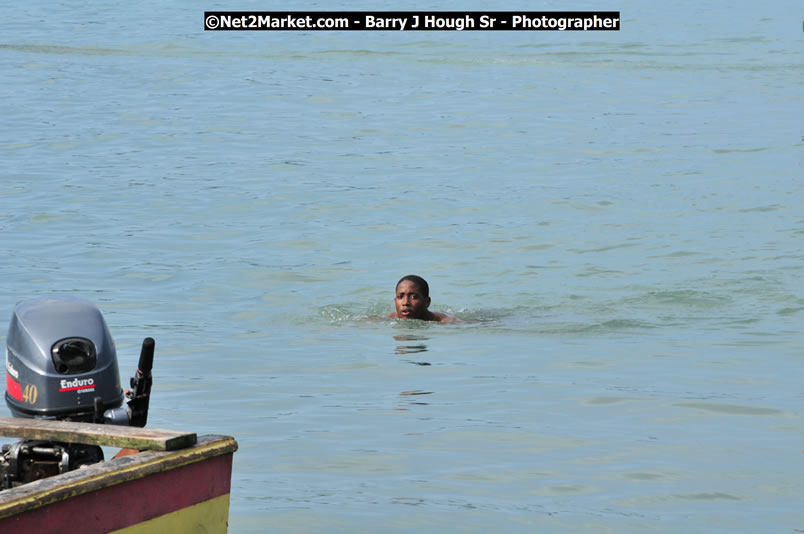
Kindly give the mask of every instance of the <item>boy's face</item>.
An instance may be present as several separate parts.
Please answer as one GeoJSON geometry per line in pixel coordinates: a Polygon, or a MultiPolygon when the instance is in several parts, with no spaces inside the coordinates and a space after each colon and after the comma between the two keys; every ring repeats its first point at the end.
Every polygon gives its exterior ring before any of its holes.
{"type": "Polygon", "coordinates": [[[422,319],[427,316],[427,312],[431,298],[423,296],[417,285],[409,280],[403,280],[396,288],[395,304],[396,308],[397,316],[404,319],[422,319]]]}

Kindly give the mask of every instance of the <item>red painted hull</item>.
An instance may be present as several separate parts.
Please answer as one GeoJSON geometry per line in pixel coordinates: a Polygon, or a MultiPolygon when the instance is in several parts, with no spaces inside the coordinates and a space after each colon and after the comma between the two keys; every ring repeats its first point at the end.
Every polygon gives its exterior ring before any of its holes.
{"type": "MultiPolygon", "coordinates": [[[[228,519],[228,495],[230,491],[233,452],[237,446],[232,438],[214,437],[213,439],[201,438],[195,447],[169,452],[150,451],[117,459],[0,492],[0,532],[63,533],[67,531],[79,531],[85,534],[102,533],[125,529],[163,517],[171,519],[172,529],[189,532],[198,527],[197,521],[212,521],[215,525],[212,531],[225,532],[228,519]]],[[[203,525],[208,532],[211,525],[203,525]]]]}

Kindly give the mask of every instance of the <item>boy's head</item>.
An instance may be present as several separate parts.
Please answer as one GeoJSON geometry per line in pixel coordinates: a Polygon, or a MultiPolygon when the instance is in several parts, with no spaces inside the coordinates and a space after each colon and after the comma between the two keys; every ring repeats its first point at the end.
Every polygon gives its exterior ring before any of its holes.
{"type": "Polygon", "coordinates": [[[395,304],[397,317],[407,319],[426,319],[429,314],[428,310],[431,300],[429,296],[429,284],[422,278],[415,275],[407,275],[399,280],[396,286],[395,295],[395,304]]]}

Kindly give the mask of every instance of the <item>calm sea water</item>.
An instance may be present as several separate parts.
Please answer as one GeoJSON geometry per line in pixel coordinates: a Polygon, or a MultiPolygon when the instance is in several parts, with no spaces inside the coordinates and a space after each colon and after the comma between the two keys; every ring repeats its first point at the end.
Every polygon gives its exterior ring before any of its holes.
{"type": "MultiPolygon", "coordinates": [[[[800,5],[792,0],[735,9],[723,2],[679,1],[660,6],[626,0],[619,3],[513,4],[493,9],[620,9],[623,31],[590,33],[203,33],[203,9],[324,9],[316,5],[61,2],[42,10],[22,4],[4,7],[0,53],[0,289],[0,306],[10,315],[15,302],[38,295],[71,293],[100,305],[116,339],[123,378],[133,372],[142,337],[157,339],[150,426],[235,435],[240,444],[234,467],[230,532],[721,532],[729,534],[804,530],[804,439],[802,369],[804,362],[804,211],[804,60],[800,5]],[[458,326],[387,321],[395,280],[412,272],[429,279],[434,306],[467,320],[458,326]]],[[[488,5],[407,4],[393,9],[490,9],[488,5]]],[[[348,10],[383,8],[360,2],[348,10]]]]}

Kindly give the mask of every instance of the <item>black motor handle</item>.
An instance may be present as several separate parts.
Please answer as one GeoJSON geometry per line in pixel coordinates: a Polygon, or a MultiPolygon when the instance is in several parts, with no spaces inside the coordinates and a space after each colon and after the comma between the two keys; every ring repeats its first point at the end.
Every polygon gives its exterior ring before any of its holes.
{"type": "Polygon", "coordinates": [[[128,407],[130,410],[130,426],[145,427],[147,420],[150,393],[152,382],[151,372],[153,364],[155,342],[153,338],[147,337],[143,342],[137,371],[135,376],[131,378],[131,390],[127,392],[128,400],[128,407]]]}

